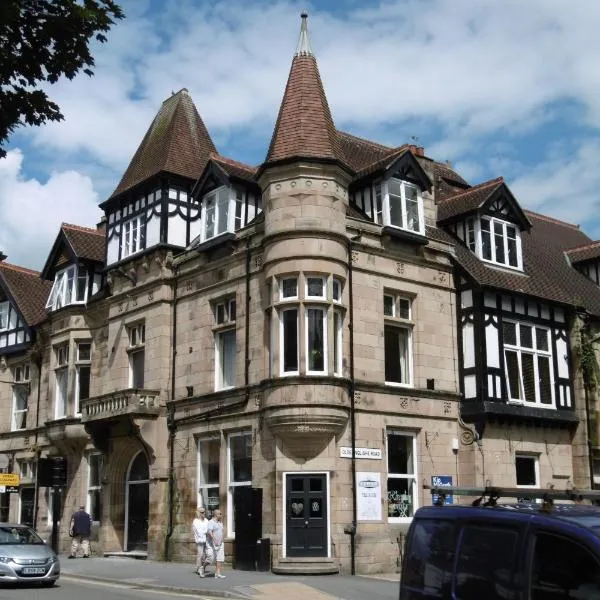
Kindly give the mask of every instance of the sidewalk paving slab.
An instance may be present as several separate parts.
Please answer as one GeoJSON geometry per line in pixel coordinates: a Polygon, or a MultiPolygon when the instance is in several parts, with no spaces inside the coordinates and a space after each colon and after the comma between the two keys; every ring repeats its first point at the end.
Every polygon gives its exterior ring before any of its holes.
{"type": "Polygon", "coordinates": [[[189,563],[165,562],[117,557],[92,557],[84,559],[69,560],[61,556],[61,577],[117,583],[134,587],[246,600],[350,600],[395,600],[398,595],[399,574],[378,574],[371,576],[330,575],[320,576],[296,575],[277,575],[270,572],[244,571],[225,568],[226,579],[215,579],[210,570],[206,578],[200,578],[195,572],[195,566],[189,563]]]}

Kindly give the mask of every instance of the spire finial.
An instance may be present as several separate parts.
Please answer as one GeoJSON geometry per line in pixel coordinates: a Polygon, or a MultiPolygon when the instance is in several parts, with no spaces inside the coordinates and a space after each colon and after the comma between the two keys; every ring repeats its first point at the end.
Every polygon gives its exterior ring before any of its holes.
{"type": "Polygon", "coordinates": [[[307,23],[308,15],[305,11],[301,15],[301,23],[300,36],[296,52],[296,56],[312,56],[312,51],[310,45],[308,34],[308,30],[307,23]]]}

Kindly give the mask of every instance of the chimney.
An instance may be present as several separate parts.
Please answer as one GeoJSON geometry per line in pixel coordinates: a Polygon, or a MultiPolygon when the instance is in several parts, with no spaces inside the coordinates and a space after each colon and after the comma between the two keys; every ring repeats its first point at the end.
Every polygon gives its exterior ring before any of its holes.
{"type": "Polygon", "coordinates": [[[97,224],[96,227],[97,231],[103,233],[103,235],[106,231],[106,226],[107,220],[106,215],[103,215],[101,219],[97,224]]]}
{"type": "Polygon", "coordinates": [[[410,144],[408,147],[411,153],[413,153],[415,156],[424,157],[424,147],[422,146],[418,146],[414,144],[410,144]]]}

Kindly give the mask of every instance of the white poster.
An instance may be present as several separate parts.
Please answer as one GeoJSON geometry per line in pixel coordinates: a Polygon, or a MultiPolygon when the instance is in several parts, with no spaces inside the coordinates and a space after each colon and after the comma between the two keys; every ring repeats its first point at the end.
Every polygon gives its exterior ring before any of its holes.
{"type": "Polygon", "coordinates": [[[381,480],[380,473],[368,472],[356,472],[357,484],[357,521],[380,521],[382,517],[381,490],[381,480]]]}

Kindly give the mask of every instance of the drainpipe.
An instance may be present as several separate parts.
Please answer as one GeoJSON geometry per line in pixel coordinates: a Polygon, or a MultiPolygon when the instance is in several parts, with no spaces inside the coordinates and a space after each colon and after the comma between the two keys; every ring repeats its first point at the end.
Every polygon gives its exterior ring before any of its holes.
{"type": "Polygon", "coordinates": [[[360,234],[348,240],[347,244],[348,262],[349,313],[349,321],[348,326],[349,330],[350,362],[350,380],[349,385],[350,407],[351,449],[351,458],[352,522],[350,530],[351,575],[355,575],[356,543],[355,543],[357,523],[357,500],[356,461],[355,457],[356,437],[355,408],[355,382],[354,359],[353,304],[353,276],[352,253],[352,242],[360,238],[360,234]]]}
{"type": "Polygon", "coordinates": [[[250,363],[249,354],[250,332],[249,334],[250,314],[250,287],[251,275],[250,271],[251,261],[251,254],[250,245],[252,236],[248,235],[246,245],[245,276],[245,286],[246,290],[245,307],[245,362],[244,381],[246,397],[247,401],[249,397],[249,369],[250,363]]]}
{"type": "Polygon", "coordinates": [[[33,518],[34,528],[37,528],[38,506],[38,499],[39,487],[38,483],[39,463],[40,453],[38,449],[38,436],[39,418],[40,408],[41,388],[42,366],[41,353],[39,359],[35,362],[38,373],[36,409],[35,438],[35,445],[36,458],[35,456],[36,466],[35,486],[34,493],[34,513],[33,518]]]}
{"type": "MultiPolygon", "coordinates": [[[[172,403],[167,410],[167,425],[169,433],[169,457],[168,480],[168,524],[164,544],[164,561],[170,561],[170,543],[173,532],[173,520],[174,476],[174,445],[176,430],[176,425],[174,417],[174,413],[175,409],[172,403]]],[[[177,278],[178,266],[173,264],[173,282],[172,340],[171,377],[171,389],[170,393],[171,403],[175,400],[176,359],[177,329],[177,278]]]]}
{"type": "MultiPolygon", "coordinates": [[[[590,488],[595,490],[594,479],[593,454],[592,430],[593,424],[591,415],[590,396],[590,384],[593,374],[590,374],[588,364],[584,364],[582,370],[584,397],[586,415],[587,439],[588,461],[588,465],[590,481],[590,488]]],[[[583,349],[588,334],[589,316],[586,312],[580,315],[583,322],[580,332],[580,348],[583,349]]]]}

